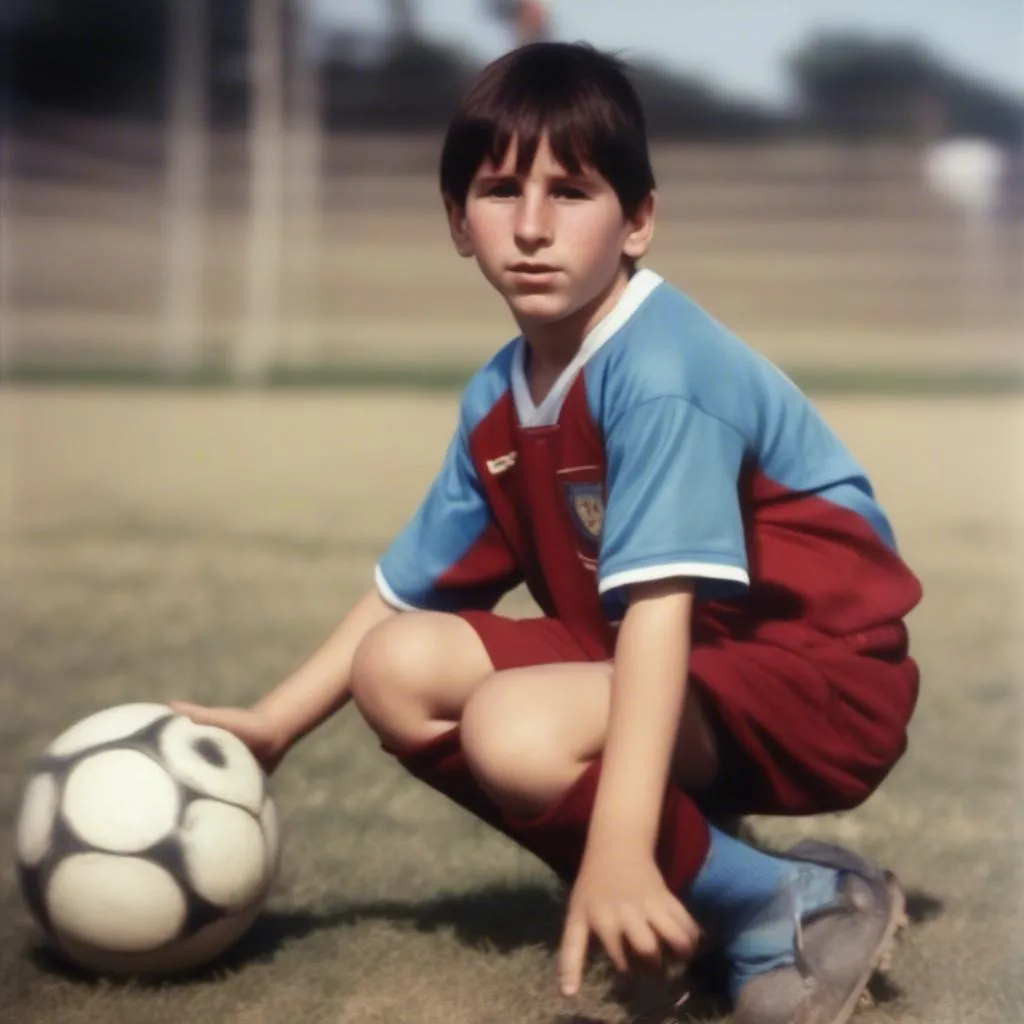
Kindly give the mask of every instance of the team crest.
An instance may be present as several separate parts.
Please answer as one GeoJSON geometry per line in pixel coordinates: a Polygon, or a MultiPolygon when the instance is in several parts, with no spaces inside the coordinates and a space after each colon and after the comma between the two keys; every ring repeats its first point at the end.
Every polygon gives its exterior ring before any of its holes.
{"type": "Polygon", "coordinates": [[[604,521],[604,501],[602,483],[573,483],[565,484],[572,516],[577,528],[587,540],[595,542],[600,539],[604,521]]]}

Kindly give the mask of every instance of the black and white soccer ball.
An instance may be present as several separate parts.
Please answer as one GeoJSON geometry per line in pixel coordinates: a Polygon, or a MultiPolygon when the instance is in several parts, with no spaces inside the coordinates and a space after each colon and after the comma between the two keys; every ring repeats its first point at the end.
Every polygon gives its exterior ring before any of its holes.
{"type": "Polygon", "coordinates": [[[56,738],[33,764],[25,786],[14,836],[21,889],[27,906],[56,950],[86,969],[105,973],[162,975],[202,966],[234,944],[259,916],[277,871],[279,852],[277,817],[265,774],[246,746],[227,731],[197,724],[162,704],[138,703],[115,706],[86,717],[56,738]]]}

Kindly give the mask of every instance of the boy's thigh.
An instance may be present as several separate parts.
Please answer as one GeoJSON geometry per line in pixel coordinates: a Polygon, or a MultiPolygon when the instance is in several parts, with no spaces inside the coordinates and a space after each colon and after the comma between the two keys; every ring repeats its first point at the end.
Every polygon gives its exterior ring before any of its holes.
{"type": "MultiPolygon", "coordinates": [[[[595,661],[561,621],[551,618],[510,619],[490,612],[461,612],[480,638],[497,673],[473,698],[474,725],[485,711],[486,718],[499,723],[501,732],[509,737],[514,727],[537,738],[537,742],[556,743],[564,756],[579,764],[599,756],[605,744],[610,710],[612,661],[595,661]]],[[[688,699],[678,731],[673,766],[673,775],[682,787],[706,786],[718,771],[718,740],[710,726],[703,695],[694,692],[688,699]]],[[[513,745],[523,746],[523,737],[517,737],[513,745]]]]}
{"type": "MultiPolygon", "coordinates": [[[[690,657],[691,692],[697,700],[687,700],[690,722],[682,722],[675,773],[680,784],[689,789],[708,815],[805,815],[843,810],[860,804],[876,789],[906,749],[906,729],[916,701],[918,680],[917,665],[906,656],[904,630],[895,625],[891,644],[885,628],[885,641],[868,656],[841,639],[798,654],[763,642],[731,641],[695,644],[690,657]],[[693,787],[694,776],[707,778],[710,760],[714,765],[714,782],[693,787]],[[687,753],[696,755],[695,765],[686,766],[687,753]]],[[[480,639],[496,672],[562,663],[593,661],[563,623],[551,618],[516,620],[485,612],[460,613],[480,639]]]]}
{"type": "Polygon", "coordinates": [[[753,641],[727,641],[697,645],[691,655],[691,675],[702,693],[719,742],[721,769],[714,785],[696,796],[708,814],[807,815],[845,810],[857,806],[871,795],[903,754],[907,744],[907,727],[917,699],[918,675],[916,664],[899,648],[869,656],[858,652],[841,638],[800,653],[753,641]]]}

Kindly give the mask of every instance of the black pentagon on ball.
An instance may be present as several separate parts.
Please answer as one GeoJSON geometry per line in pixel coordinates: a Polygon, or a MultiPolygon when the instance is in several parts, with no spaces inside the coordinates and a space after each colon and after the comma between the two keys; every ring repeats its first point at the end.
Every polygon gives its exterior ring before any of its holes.
{"type": "Polygon", "coordinates": [[[192,747],[196,754],[212,766],[222,768],[227,765],[227,759],[221,747],[212,739],[208,737],[203,738],[193,742],[192,747]]]}

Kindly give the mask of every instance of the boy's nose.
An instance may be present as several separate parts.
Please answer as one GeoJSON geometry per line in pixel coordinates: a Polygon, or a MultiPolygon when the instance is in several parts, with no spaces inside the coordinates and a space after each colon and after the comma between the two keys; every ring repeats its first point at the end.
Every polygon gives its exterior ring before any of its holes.
{"type": "Polygon", "coordinates": [[[527,196],[523,196],[517,205],[515,228],[516,240],[522,245],[531,248],[550,244],[553,237],[553,217],[549,205],[544,199],[527,196]]]}

